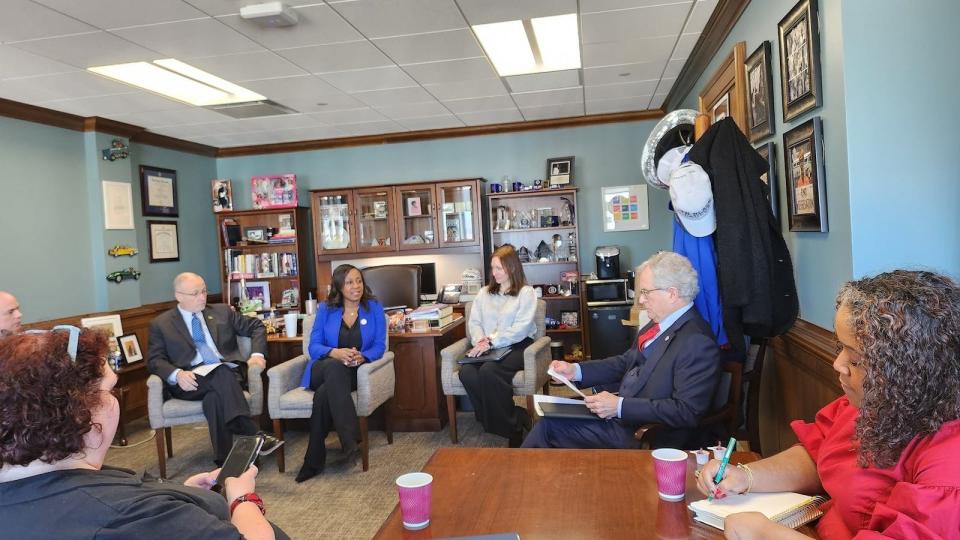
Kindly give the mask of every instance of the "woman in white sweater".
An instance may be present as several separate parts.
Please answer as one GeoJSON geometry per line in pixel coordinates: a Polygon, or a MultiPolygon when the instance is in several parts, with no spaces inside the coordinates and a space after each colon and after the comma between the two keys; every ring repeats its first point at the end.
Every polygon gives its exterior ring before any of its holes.
{"type": "Polygon", "coordinates": [[[523,352],[536,335],[535,315],[537,300],[534,290],[527,284],[522,265],[513,246],[506,244],[495,250],[491,257],[491,277],[488,285],[483,288],[473,302],[468,323],[468,333],[473,346],[466,354],[472,357],[480,355],[492,348],[512,347],[510,353],[500,360],[462,365],[459,376],[474,407],[477,420],[483,425],[485,431],[508,438],[510,447],[519,447],[523,440],[524,430],[529,430],[531,421],[525,409],[513,405],[512,376],[524,367],[523,352]]]}

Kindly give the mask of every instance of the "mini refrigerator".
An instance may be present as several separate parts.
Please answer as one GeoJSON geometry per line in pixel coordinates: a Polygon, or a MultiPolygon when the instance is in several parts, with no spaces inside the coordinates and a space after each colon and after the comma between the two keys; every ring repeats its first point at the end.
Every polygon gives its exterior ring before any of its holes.
{"type": "Polygon", "coordinates": [[[625,305],[588,307],[588,313],[591,355],[591,359],[601,359],[621,354],[629,348],[637,331],[636,327],[623,325],[620,320],[630,320],[631,303],[625,305]]]}

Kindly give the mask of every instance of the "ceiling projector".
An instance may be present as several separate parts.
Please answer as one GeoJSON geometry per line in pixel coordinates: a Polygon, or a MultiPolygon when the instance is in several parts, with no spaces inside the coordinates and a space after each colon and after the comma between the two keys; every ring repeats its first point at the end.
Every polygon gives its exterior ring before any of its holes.
{"type": "Polygon", "coordinates": [[[243,19],[252,21],[260,25],[270,27],[282,27],[295,25],[298,21],[298,17],[297,12],[282,2],[278,1],[273,1],[245,6],[241,8],[240,14],[243,19]]]}

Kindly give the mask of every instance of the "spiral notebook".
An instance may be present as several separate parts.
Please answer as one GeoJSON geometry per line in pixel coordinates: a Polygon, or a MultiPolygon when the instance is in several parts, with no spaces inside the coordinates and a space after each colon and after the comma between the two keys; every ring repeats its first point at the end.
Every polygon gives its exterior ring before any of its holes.
{"type": "Polygon", "coordinates": [[[724,530],[724,519],[731,514],[743,512],[760,512],[779,524],[795,529],[820,517],[822,513],[819,506],[828,499],[821,496],[811,496],[789,492],[780,492],[776,493],[752,493],[741,495],[731,494],[724,498],[711,501],[705,499],[693,502],[688,507],[695,512],[694,519],[719,529],[724,530]]]}

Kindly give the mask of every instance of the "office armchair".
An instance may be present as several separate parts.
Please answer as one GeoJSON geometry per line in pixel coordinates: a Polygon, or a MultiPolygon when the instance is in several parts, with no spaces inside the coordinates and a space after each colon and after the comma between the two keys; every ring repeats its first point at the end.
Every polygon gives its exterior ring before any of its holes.
{"type": "MultiPolygon", "coordinates": [[[[394,353],[387,350],[379,360],[365,363],[358,368],[357,390],[351,393],[359,420],[363,471],[367,471],[369,467],[369,443],[367,419],[382,405],[387,405],[384,409],[384,421],[388,444],[393,442],[391,420],[388,408],[395,389],[394,353]]],[[[268,369],[268,410],[273,422],[274,436],[283,441],[283,419],[311,418],[314,391],[300,387],[301,377],[306,367],[308,356],[304,354],[268,369]]],[[[315,318],[311,315],[303,323],[303,350],[308,352],[311,333],[315,318]]],[[[285,472],[285,461],[284,446],[277,450],[277,461],[279,472],[285,472]]],[[[389,348],[389,333],[386,339],[389,348]]]]}
{"type": "MultiPolygon", "coordinates": [[[[514,394],[526,396],[527,408],[532,418],[536,415],[532,396],[541,388],[544,395],[549,393],[548,377],[546,373],[551,360],[550,349],[550,338],[546,336],[545,320],[546,302],[538,299],[535,320],[537,330],[534,342],[524,350],[524,369],[515,374],[512,382],[514,394]]],[[[455,445],[458,441],[455,395],[466,395],[466,391],[459,378],[460,365],[456,362],[465,356],[470,347],[470,341],[468,337],[457,341],[441,351],[441,370],[442,388],[446,396],[451,440],[455,445]]],[[[467,303],[464,316],[469,320],[472,303],[467,303]]]]}
{"type": "Polygon", "coordinates": [[[414,308],[419,307],[419,299],[421,279],[421,267],[414,265],[386,265],[365,268],[361,270],[364,282],[370,289],[384,307],[403,306],[414,308]]]}
{"type": "MultiPolygon", "coordinates": [[[[166,478],[166,457],[173,458],[172,426],[202,422],[206,422],[202,407],[202,401],[189,401],[172,398],[167,400],[163,399],[163,381],[156,375],[151,374],[147,379],[148,399],[147,403],[150,426],[155,430],[155,438],[158,456],[160,478],[166,478]]],[[[255,423],[259,424],[259,417],[263,408],[263,388],[261,376],[262,368],[248,365],[247,372],[248,390],[244,392],[255,423]]],[[[251,350],[251,341],[249,337],[237,336],[239,355],[244,358],[249,358],[251,350]]]]}

